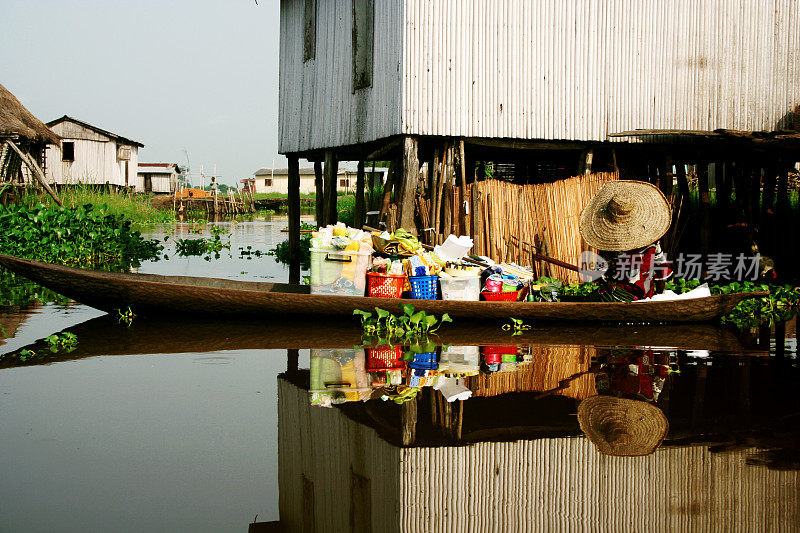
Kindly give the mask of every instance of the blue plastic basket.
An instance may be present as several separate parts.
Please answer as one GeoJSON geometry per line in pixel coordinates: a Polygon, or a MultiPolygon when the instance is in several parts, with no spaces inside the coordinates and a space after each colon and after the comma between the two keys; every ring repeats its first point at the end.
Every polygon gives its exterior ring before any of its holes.
{"type": "Polygon", "coordinates": [[[411,276],[408,278],[412,288],[411,295],[413,299],[435,300],[437,296],[438,278],[437,274],[432,276],[411,276]]]}
{"type": "Polygon", "coordinates": [[[408,363],[409,368],[424,370],[434,370],[438,368],[438,360],[436,352],[426,352],[424,353],[418,353],[414,354],[414,360],[408,363]]]}

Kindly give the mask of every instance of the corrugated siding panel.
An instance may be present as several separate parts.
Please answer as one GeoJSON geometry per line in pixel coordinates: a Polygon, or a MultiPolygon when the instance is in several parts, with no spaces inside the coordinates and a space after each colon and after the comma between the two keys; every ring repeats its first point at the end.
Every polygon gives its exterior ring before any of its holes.
{"type": "Polygon", "coordinates": [[[600,455],[585,438],[559,438],[501,443],[482,443],[467,447],[411,448],[402,450],[401,490],[401,530],[408,531],[474,532],[479,531],[757,531],[768,529],[775,531],[797,530],[800,523],[800,472],[780,471],[745,465],[746,450],[713,455],[704,447],[663,447],[650,457],[620,458],[600,455]]]}
{"type": "Polygon", "coordinates": [[[398,530],[401,500],[399,490],[400,450],[381,439],[373,429],[348,419],[340,410],[310,406],[308,392],[280,378],[278,382],[279,460],[279,505],[281,525],[285,531],[303,531],[304,518],[312,511],[303,505],[303,476],[313,483],[314,507],[313,523],[316,533],[350,531],[351,472],[370,480],[371,530],[390,533],[398,530]]]}
{"type": "Polygon", "coordinates": [[[352,93],[352,0],[317,0],[316,58],[303,63],[303,0],[281,0],[281,20],[279,100],[279,151],[283,153],[360,143],[400,133],[400,80],[403,26],[403,0],[377,0],[374,6],[374,66],[372,87],[352,93]]]}
{"type": "Polygon", "coordinates": [[[588,140],[606,140],[609,133],[639,128],[711,130],[716,128],[770,130],[800,99],[800,0],[406,0],[405,35],[403,41],[403,132],[410,134],[588,140]]]}

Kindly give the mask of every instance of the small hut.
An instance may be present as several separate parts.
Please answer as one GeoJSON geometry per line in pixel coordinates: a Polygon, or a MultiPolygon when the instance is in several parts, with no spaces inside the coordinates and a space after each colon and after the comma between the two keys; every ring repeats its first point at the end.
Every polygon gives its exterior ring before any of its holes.
{"type": "Polygon", "coordinates": [[[65,115],[46,124],[62,137],[60,154],[54,147],[48,147],[46,154],[48,177],[54,182],[62,185],[67,184],[109,185],[119,187],[142,189],[137,176],[138,166],[138,149],[145,146],[141,143],[77,119],[65,115]]]}
{"type": "Polygon", "coordinates": [[[13,94],[0,84],[0,183],[9,183],[15,185],[20,185],[27,181],[37,181],[44,187],[49,190],[48,186],[44,179],[44,158],[45,150],[48,144],[59,145],[60,137],[51,130],[24,107],[13,94]]]}

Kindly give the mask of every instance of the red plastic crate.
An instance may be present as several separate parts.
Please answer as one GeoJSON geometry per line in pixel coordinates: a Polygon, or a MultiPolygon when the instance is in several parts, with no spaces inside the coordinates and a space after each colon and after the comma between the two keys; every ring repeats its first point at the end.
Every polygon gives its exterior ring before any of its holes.
{"type": "Polygon", "coordinates": [[[366,350],[367,354],[365,368],[368,371],[380,371],[400,369],[404,368],[405,363],[402,359],[403,355],[403,351],[401,346],[390,347],[388,346],[381,346],[374,348],[369,348],[366,350]]]}
{"type": "Polygon", "coordinates": [[[519,295],[519,291],[500,292],[482,291],[481,294],[486,301],[517,301],[519,295]]]}
{"type": "Polygon", "coordinates": [[[405,275],[386,274],[373,272],[368,272],[368,295],[371,297],[396,298],[400,298],[404,288],[405,275]]]}

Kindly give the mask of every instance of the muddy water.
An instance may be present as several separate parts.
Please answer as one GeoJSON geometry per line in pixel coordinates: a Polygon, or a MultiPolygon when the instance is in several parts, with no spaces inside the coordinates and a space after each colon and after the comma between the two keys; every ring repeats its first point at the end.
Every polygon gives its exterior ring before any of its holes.
{"type": "MultiPolygon", "coordinates": [[[[130,328],[83,305],[1,310],[0,319],[8,337],[0,346],[0,354],[45,348],[39,339],[69,327],[78,337],[77,349],[24,362],[0,360],[0,531],[245,531],[249,522],[279,520],[279,488],[283,491],[284,522],[302,528],[302,513],[321,530],[349,527],[369,507],[374,528],[396,530],[402,523],[428,530],[479,529],[492,523],[501,529],[544,527],[594,527],[611,530],[624,522],[661,530],[708,525],[708,516],[741,530],[768,523],[775,529],[797,528],[800,497],[798,450],[799,374],[795,337],[790,336],[785,357],[778,358],[726,330],[708,326],[641,328],[588,328],[540,325],[513,340],[493,324],[462,326],[443,333],[442,344],[473,346],[484,362],[492,347],[517,346],[517,360],[503,359],[501,372],[466,378],[474,397],[462,404],[460,435],[445,420],[430,388],[420,393],[412,450],[427,450],[424,468],[437,470],[437,478],[406,473],[414,496],[363,457],[363,442],[325,440],[344,423],[353,432],[385,443],[388,462],[402,445],[403,407],[390,401],[348,402],[329,408],[309,404],[319,357],[346,370],[365,367],[370,353],[351,349],[359,340],[358,330],[341,328],[341,321],[299,323],[295,320],[235,321],[135,320],[130,328]],[[643,344],[662,347],[653,352],[669,367],[654,403],[670,422],[663,443],[647,459],[603,456],[580,428],[576,415],[578,403],[600,393],[631,354],[643,344]],[[667,501],[650,522],[630,506],[633,500],[644,507],[667,501]],[[630,478],[646,474],[649,485],[636,487],[637,496],[626,498],[630,478]],[[366,486],[384,499],[367,497],[354,488],[366,486]],[[488,463],[492,465],[492,483],[481,481],[488,463]],[[287,473],[284,486],[279,487],[278,465],[287,473]],[[443,470],[463,472],[456,483],[443,470]],[[531,491],[545,482],[548,494],[531,491]],[[279,455],[278,424],[283,432],[279,455]]],[[[167,237],[169,260],[143,264],[139,272],[285,281],[288,271],[269,257],[243,259],[238,248],[266,250],[285,237],[281,219],[232,225],[231,253],[214,260],[177,257],[169,248],[176,238],[198,238],[191,224],[153,230],[153,236],[167,237]]],[[[380,395],[375,374],[362,374],[367,390],[354,396],[380,395]]],[[[417,467],[399,460],[391,468],[417,467]]]]}

